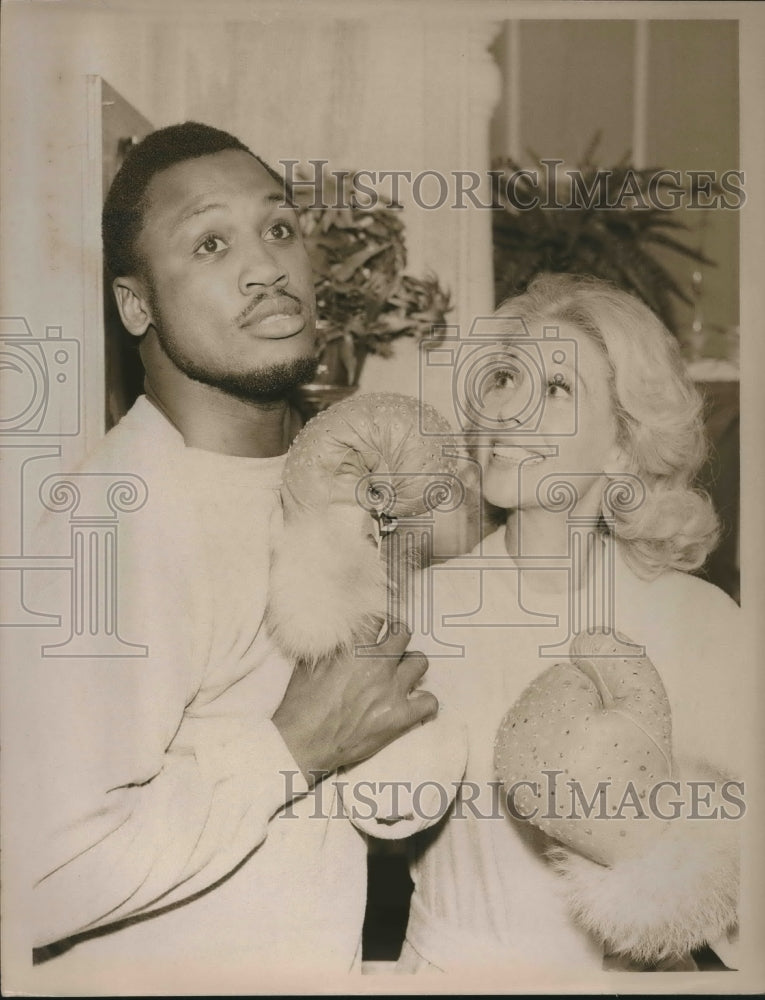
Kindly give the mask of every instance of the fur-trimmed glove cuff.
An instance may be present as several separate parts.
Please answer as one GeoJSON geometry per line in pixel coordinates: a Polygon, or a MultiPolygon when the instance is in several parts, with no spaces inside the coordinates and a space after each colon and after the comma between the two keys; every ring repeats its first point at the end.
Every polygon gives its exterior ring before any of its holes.
{"type": "Polygon", "coordinates": [[[370,642],[370,626],[383,624],[393,598],[404,607],[404,591],[414,553],[399,554],[404,545],[395,547],[395,566],[390,566],[374,544],[375,522],[421,515],[443,501],[443,485],[454,479],[455,461],[448,453],[454,446],[447,422],[432,408],[407,395],[377,393],[353,397],[322,411],[304,427],[291,446],[285,465],[282,493],[285,524],[273,547],[268,623],[276,642],[290,658],[312,664],[336,652],[347,651],[357,642],[370,642]],[[423,423],[432,429],[423,434],[423,423]]]}
{"type": "Polygon", "coordinates": [[[356,516],[356,511],[336,507],[319,513],[312,512],[295,516],[281,531],[273,550],[270,583],[270,596],[267,623],[284,653],[292,660],[300,660],[312,664],[334,653],[349,651],[365,629],[381,625],[386,613],[388,596],[387,569],[376,548],[362,533],[348,524],[348,519],[356,516]]]}
{"type": "Polygon", "coordinates": [[[603,941],[606,950],[648,964],[682,956],[723,936],[737,924],[739,877],[739,852],[737,823],[722,819],[684,819],[671,823],[643,855],[622,860],[608,868],[559,845],[548,852],[548,856],[563,881],[563,889],[574,917],[585,929],[603,941]]]}

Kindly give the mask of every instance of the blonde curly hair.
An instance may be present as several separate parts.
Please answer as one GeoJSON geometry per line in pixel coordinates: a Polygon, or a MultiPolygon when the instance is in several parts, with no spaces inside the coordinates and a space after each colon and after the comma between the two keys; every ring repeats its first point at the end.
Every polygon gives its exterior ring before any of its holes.
{"type": "Polygon", "coordinates": [[[611,393],[618,424],[618,442],[628,462],[624,471],[640,478],[645,489],[645,499],[635,510],[611,512],[614,536],[619,539],[625,559],[636,573],[649,579],[670,568],[689,572],[701,566],[718,541],[719,522],[709,497],[692,484],[708,453],[703,420],[703,401],[685,369],[677,341],[644,302],[604,280],[588,276],[542,273],[535,278],[524,293],[506,300],[494,315],[520,317],[527,323],[564,321],[585,332],[602,351],[609,365],[611,393]]]}

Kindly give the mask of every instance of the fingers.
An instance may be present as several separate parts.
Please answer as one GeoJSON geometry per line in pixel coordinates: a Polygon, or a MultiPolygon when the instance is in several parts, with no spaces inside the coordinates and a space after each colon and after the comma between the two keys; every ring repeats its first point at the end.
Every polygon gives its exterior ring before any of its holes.
{"type": "Polygon", "coordinates": [[[426,691],[413,693],[408,699],[406,703],[402,708],[402,723],[406,729],[435,717],[438,713],[439,705],[437,698],[431,693],[426,691]]]}
{"type": "Polygon", "coordinates": [[[400,684],[407,693],[413,689],[426,673],[428,668],[428,661],[424,654],[416,651],[405,652],[398,666],[397,674],[400,684]]]}
{"type": "Polygon", "coordinates": [[[400,622],[392,623],[388,626],[384,640],[377,645],[377,652],[379,656],[394,657],[398,660],[401,658],[411,639],[411,632],[407,626],[400,622]]]}

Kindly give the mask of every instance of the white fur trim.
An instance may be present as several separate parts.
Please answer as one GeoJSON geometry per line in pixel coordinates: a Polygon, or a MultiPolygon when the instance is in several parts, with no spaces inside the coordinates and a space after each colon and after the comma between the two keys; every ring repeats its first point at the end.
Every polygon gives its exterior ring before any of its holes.
{"type": "Polygon", "coordinates": [[[387,570],[374,545],[364,537],[357,524],[350,524],[340,515],[310,513],[303,516],[293,516],[276,538],[272,555],[269,607],[267,617],[268,626],[281,649],[288,657],[314,665],[322,658],[351,648],[366,627],[383,623],[387,609],[387,570]]]}
{"type": "Polygon", "coordinates": [[[564,891],[575,919],[584,927],[603,941],[607,950],[647,963],[684,955],[693,949],[717,940],[736,924],[739,876],[739,856],[736,823],[730,820],[697,820],[674,821],[643,856],[619,862],[612,867],[604,867],[562,847],[554,848],[547,853],[564,883],[564,891]]]}

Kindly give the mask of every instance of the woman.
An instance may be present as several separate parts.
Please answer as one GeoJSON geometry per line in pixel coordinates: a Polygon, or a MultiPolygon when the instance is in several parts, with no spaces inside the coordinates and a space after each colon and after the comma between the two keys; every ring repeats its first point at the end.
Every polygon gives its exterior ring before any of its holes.
{"type": "Polygon", "coordinates": [[[664,822],[651,816],[660,847],[647,837],[644,855],[607,866],[559,848],[555,865],[548,855],[556,842],[534,825],[511,816],[498,790],[494,761],[495,736],[506,712],[536,676],[565,657],[573,634],[595,626],[617,631],[643,647],[664,683],[672,712],[673,776],[716,781],[706,812],[713,812],[722,779],[741,777],[737,761],[736,698],[742,694],[737,651],[738,608],[722,591],[692,575],[717,542],[717,521],[708,499],[691,487],[705,454],[700,398],[684,371],[676,343],[646,305],[600,280],[566,275],[540,275],[523,295],[505,302],[496,315],[506,340],[486,351],[475,458],[480,467],[484,500],[506,512],[505,522],[470,554],[432,570],[431,582],[438,646],[417,635],[412,645],[431,655],[428,685],[438,691],[441,703],[460,711],[468,727],[469,757],[463,786],[447,818],[417,839],[412,867],[415,888],[399,971],[511,972],[519,984],[526,970],[536,986],[542,973],[566,983],[613,962],[613,953],[647,967],[674,967],[691,948],[709,940],[727,957],[722,939],[735,922],[737,852],[732,836],[738,824],[721,820],[664,822]],[[544,400],[534,400],[535,378],[544,371],[544,400]]]}

